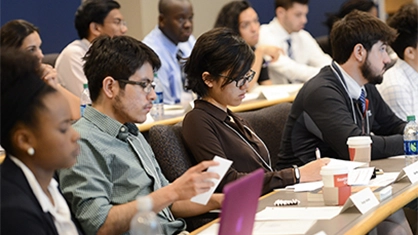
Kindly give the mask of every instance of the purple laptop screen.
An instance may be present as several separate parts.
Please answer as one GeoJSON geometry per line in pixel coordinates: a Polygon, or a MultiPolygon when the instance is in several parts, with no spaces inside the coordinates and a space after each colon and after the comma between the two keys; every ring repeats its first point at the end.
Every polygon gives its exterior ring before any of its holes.
{"type": "Polygon", "coordinates": [[[264,171],[260,168],[250,174],[226,185],[223,190],[225,197],[222,206],[220,220],[219,235],[251,235],[253,230],[254,220],[262,187],[264,175],[264,171]]]}

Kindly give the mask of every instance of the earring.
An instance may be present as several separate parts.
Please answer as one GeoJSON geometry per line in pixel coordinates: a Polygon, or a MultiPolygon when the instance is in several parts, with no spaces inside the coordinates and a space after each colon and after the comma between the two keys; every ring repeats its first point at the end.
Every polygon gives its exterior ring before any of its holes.
{"type": "Polygon", "coordinates": [[[27,153],[31,156],[33,156],[35,152],[34,148],[32,147],[31,147],[27,149],[27,153]]]}

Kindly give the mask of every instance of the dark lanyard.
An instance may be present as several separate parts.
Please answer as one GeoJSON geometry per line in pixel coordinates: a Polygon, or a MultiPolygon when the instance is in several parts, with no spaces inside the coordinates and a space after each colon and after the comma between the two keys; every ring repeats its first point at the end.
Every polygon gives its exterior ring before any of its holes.
{"type": "MultiPolygon", "coordinates": [[[[344,81],[341,72],[338,67],[335,63],[336,62],[332,60],[331,67],[334,73],[342,84],[350,100],[353,114],[353,119],[355,124],[357,124],[356,112],[354,106],[353,100],[350,96],[347,86],[344,81]]],[[[357,109],[358,112],[360,112],[361,120],[362,134],[370,134],[369,119],[369,112],[368,108],[369,104],[369,100],[367,98],[366,100],[366,109],[364,113],[358,108],[357,109]]]]}

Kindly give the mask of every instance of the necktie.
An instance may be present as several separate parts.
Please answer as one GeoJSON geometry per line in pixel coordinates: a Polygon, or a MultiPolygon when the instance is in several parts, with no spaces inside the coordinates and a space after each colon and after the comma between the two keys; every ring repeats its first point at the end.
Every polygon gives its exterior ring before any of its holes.
{"type": "Polygon", "coordinates": [[[361,106],[363,114],[366,110],[366,102],[365,93],[363,89],[361,89],[361,93],[359,99],[361,106]]]}
{"type": "Polygon", "coordinates": [[[184,55],[182,51],[179,49],[176,54],[176,57],[180,68],[181,74],[181,75],[182,84],[184,91],[187,85],[187,82],[185,73],[184,72],[184,62],[185,60],[183,58],[184,55]]]}
{"type": "Polygon", "coordinates": [[[290,44],[292,44],[291,40],[292,42],[291,38],[288,38],[286,41],[288,45],[287,53],[289,58],[293,59],[292,45],[290,44]]]}

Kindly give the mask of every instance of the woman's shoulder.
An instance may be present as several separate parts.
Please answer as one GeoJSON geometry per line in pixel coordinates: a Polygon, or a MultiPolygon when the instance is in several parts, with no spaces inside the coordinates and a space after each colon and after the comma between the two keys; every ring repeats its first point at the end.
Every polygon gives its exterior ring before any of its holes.
{"type": "Polygon", "coordinates": [[[207,120],[211,120],[211,116],[209,113],[202,109],[194,108],[186,114],[183,120],[183,126],[186,124],[191,123],[195,123],[206,122],[207,120]]]}

